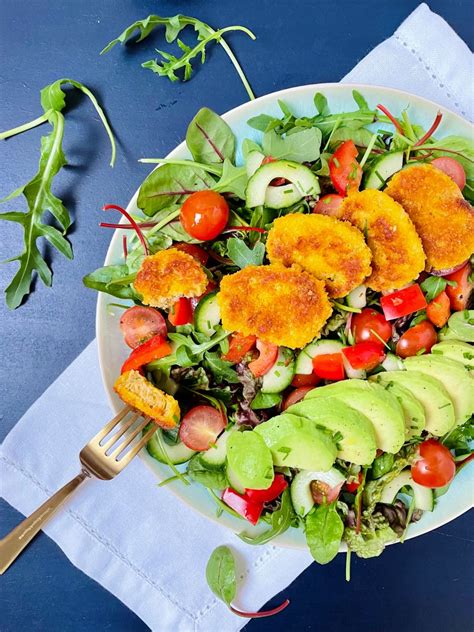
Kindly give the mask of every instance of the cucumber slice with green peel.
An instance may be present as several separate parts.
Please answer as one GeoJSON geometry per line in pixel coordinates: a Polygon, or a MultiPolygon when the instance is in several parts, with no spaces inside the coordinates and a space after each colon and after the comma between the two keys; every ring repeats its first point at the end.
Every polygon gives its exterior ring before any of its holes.
{"type": "Polygon", "coordinates": [[[474,347],[464,342],[457,340],[446,340],[434,345],[431,349],[431,354],[439,355],[463,364],[466,369],[471,372],[474,372],[474,347]]]}
{"type": "Polygon", "coordinates": [[[312,481],[320,481],[326,484],[331,488],[341,484],[346,480],[343,474],[335,468],[332,468],[326,472],[302,470],[295,476],[291,484],[290,491],[291,500],[296,513],[303,517],[312,509],[315,503],[311,491],[310,485],[312,481]]]}
{"type": "Polygon", "coordinates": [[[308,195],[316,195],[320,193],[320,188],[317,176],[307,167],[296,162],[281,160],[261,165],[248,182],[246,192],[246,204],[248,208],[265,205],[271,208],[284,208],[289,206],[308,195]],[[283,178],[289,181],[291,185],[285,185],[281,187],[270,187],[271,182],[274,178],[283,178]],[[270,192],[267,200],[267,192],[269,188],[270,192]]]}
{"type": "Polygon", "coordinates": [[[211,337],[215,332],[217,327],[221,319],[220,309],[217,300],[217,292],[206,294],[199,302],[194,313],[194,321],[196,330],[211,337]]]}
{"type": "Polygon", "coordinates": [[[246,161],[246,171],[249,178],[254,174],[261,165],[265,157],[263,153],[256,151],[251,151],[248,155],[246,161]]]}
{"type": "Polygon", "coordinates": [[[295,371],[298,374],[310,375],[313,371],[313,366],[312,359],[318,355],[340,353],[344,346],[341,342],[334,340],[319,340],[309,344],[300,351],[296,360],[295,371]]]}
{"type": "Polygon", "coordinates": [[[346,299],[347,305],[351,307],[360,309],[364,308],[367,304],[366,294],[367,292],[367,287],[364,285],[360,285],[354,289],[347,295],[346,299]]]}
{"type": "Polygon", "coordinates": [[[292,350],[285,347],[280,347],[278,353],[277,359],[275,363],[267,373],[263,377],[261,391],[263,393],[279,393],[287,388],[291,383],[295,374],[295,362],[292,350]]]}
{"type": "Polygon", "coordinates": [[[403,152],[393,152],[378,157],[374,159],[368,168],[365,175],[363,185],[363,189],[380,189],[384,187],[388,179],[395,173],[401,170],[403,165],[403,152]]]}
{"type": "Polygon", "coordinates": [[[164,437],[162,429],[158,428],[152,437],[148,442],[146,447],[149,454],[159,462],[167,464],[169,462],[176,465],[186,462],[195,454],[195,451],[187,447],[184,443],[180,442],[173,444],[167,443],[164,437]]]}
{"type": "Polygon", "coordinates": [[[230,435],[233,430],[232,429],[223,432],[219,437],[213,447],[210,448],[201,454],[201,460],[211,469],[219,469],[226,463],[227,442],[230,435]]]}
{"type": "Polygon", "coordinates": [[[404,470],[390,482],[383,487],[380,502],[392,505],[395,500],[397,495],[403,487],[408,486],[413,490],[415,508],[424,511],[433,511],[434,505],[434,497],[432,489],[420,485],[413,481],[410,470],[404,470]]]}
{"type": "Polygon", "coordinates": [[[234,471],[230,466],[228,462],[226,464],[226,472],[227,478],[231,487],[236,491],[241,494],[245,493],[245,487],[234,471]]]}
{"type": "Polygon", "coordinates": [[[463,311],[453,313],[447,322],[447,330],[440,334],[440,339],[456,339],[465,342],[474,343],[474,310],[463,310],[463,311]]]}
{"type": "Polygon", "coordinates": [[[391,371],[404,370],[404,366],[402,361],[399,357],[392,353],[387,353],[386,357],[381,365],[387,372],[391,371]]]}

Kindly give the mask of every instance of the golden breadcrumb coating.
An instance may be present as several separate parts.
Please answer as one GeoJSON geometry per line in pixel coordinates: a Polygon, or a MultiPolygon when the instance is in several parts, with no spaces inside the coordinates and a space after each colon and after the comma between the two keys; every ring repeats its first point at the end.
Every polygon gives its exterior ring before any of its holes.
{"type": "Polygon", "coordinates": [[[180,419],[180,410],[178,402],[170,395],[165,393],[156,387],[136,370],[132,370],[124,373],[118,377],[114,385],[114,389],[123,401],[139,411],[145,416],[149,416],[160,426],[164,428],[172,428],[176,426],[180,419]]]}
{"type": "Polygon", "coordinates": [[[402,207],[385,193],[374,189],[368,189],[363,191],[354,193],[345,198],[339,209],[339,217],[350,222],[364,233],[368,245],[372,253],[372,274],[364,283],[369,287],[378,292],[400,289],[417,278],[420,272],[424,269],[425,259],[422,244],[414,225],[402,207]]]}
{"type": "Polygon", "coordinates": [[[289,269],[275,265],[249,266],[234,274],[224,277],[221,282],[218,298],[223,326],[227,331],[237,331],[244,335],[255,335],[264,341],[293,348],[301,348],[318,335],[331,313],[331,307],[323,282],[298,269],[289,269]]]}
{"type": "Polygon", "coordinates": [[[443,270],[456,266],[469,258],[474,251],[474,209],[463,197],[458,187],[450,177],[432,165],[425,164],[411,166],[395,174],[386,188],[386,193],[403,206],[413,222],[422,241],[427,261],[427,269],[443,270]]]}
{"type": "Polygon", "coordinates": [[[275,220],[267,238],[267,253],[271,262],[289,267],[296,264],[307,272],[326,283],[327,293],[332,297],[346,296],[350,291],[362,284],[371,272],[371,252],[364,240],[363,234],[356,228],[350,224],[328,216],[315,214],[298,214],[287,215],[275,220]]]}
{"type": "Polygon", "coordinates": [[[189,254],[178,250],[173,247],[144,258],[133,284],[135,289],[141,296],[144,304],[162,308],[168,308],[176,302],[180,297],[196,297],[201,295],[207,287],[208,279],[200,263],[189,254]]]}

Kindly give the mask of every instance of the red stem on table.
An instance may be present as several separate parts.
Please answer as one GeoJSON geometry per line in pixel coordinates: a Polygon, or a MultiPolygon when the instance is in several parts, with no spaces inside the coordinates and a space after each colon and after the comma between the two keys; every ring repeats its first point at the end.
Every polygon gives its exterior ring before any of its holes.
{"type": "Polygon", "coordinates": [[[128,220],[135,231],[144,249],[145,255],[149,254],[148,246],[144,236],[138,224],[127,211],[118,205],[109,204],[103,206],[102,210],[106,211],[111,210],[115,210],[121,213],[128,220]]]}
{"type": "Polygon", "coordinates": [[[249,226],[229,226],[222,232],[224,233],[236,231],[243,231],[252,232],[265,233],[268,231],[262,228],[249,226]]]}
{"type": "Polygon", "coordinates": [[[421,145],[432,136],[440,124],[442,119],[443,115],[439,110],[432,125],[423,137],[416,142],[413,146],[414,147],[421,145]]]}
{"type": "Polygon", "coordinates": [[[122,239],[123,253],[125,261],[126,260],[128,255],[127,240],[126,236],[124,235],[122,239]]]}
{"type": "Polygon", "coordinates": [[[270,610],[257,612],[247,612],[239,610],[235,608],[231,605],[229,607],[232,612],[238,616],[246,618],[262,618],[272,616],[279,613],[285,609],[291,602],[287,599],[280,605],[270,610]]]}
{"type": "Polygon", "coordinates": [[[394,117],[386,107],[380,104],[379,103],[376,107],[384,113],[390,120],[401,135],[404,135],[404,131],[402,127],[395,117],[394,117]]]}

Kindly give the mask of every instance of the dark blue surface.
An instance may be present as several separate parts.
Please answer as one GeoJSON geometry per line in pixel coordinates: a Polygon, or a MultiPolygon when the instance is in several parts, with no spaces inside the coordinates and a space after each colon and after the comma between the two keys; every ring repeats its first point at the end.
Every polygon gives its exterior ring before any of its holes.
{"type": "MultiPolygon", "coordinates": [[[[162,2],[127,0],[0,0],[0,109],[0,127],[5,130],[39,115],[39,89],[63,75],[83,82],[96,92],[113,123],[120,144],[115,170],[108,168],[109,146],[97,118],[84,98],[71,95],[64,147],[71,166],[56,179],[55,190],[74,214],[75,224],[70,235],[76,257],[72,263],[54,255],[54,289],[38,285],[27,303],[12,314],[0,303],[0,440],[24,412],[94,336],[95,294],[82,287],[81,276],[102,264],[111,233],[97,227],[103,202],[126,204],[149,168],[135,162],[141,156],[163,156],[182,140],[187,124],[199,107],[206,105],[222,113],[246,100],[246,94],[223,51],[214,47],[208,61],[187,84],[172,84],[139,67],[141,62],[153,57],[153,46],[163,46],[162,33],[137,46],[114,50],[102,58],[97,53],[128,24],[155,11],[167,16],[179,12],[194,14],[215,26],[245,24],[258,35],[255,43],[239,33],[229,36],[257,95],[300,84],[338,80],[375,45],[388,36],[418,4],[416,0],[392,2],[369,0],[331,2],[266,0],[162,2]]],[[[276,618],[250,623],[249,630],[295,630],[387,632],[403,630],[463,632],[472,628],[473,544],[468,515],[420,539],[389,548],[380,559],[353,561],[353,582],[345,584],[343,556],[327,567],[312,566],[283,593],[292,600],[291,608],[276,618]]],[[[52,541],[42,534],[0,581],[1,632],[29,630],[76,631],[95,630],[138,631],[147,627],[115,598],[72,566],[52,541]]],[[[0,145],[0,198],[28,180],[36,170],[40,128],[0,145]]],[[[430,7],[441,14],[471,47],[474,40],[471,0],[432,0],[430,7]]],[[[20,252],[21,245],[17,226],[2,222],[0,229],[0,261],[20,252]]],[[[13,527],[22,516],[2,502],[0,506],[1,535],[13,527]]],[[[0,266],[0,288],[4,288],[14,271],[14,264],[0,266]]]]}

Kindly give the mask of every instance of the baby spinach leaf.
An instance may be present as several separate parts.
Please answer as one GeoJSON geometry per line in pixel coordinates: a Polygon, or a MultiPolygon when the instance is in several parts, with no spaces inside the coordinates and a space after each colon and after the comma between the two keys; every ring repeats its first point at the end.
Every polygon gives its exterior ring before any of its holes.
{"type": "Polygon", "coordinates": [[[188,464],[186,472],[189,477],[204,486],[211,489],[223,489],[228,485],[225,472],[223,468],[221,469],[214,468],[212,469],[208,468],[201,458],[201,454],[197,454],[191,458],[188,464]]]}
{"type": "Polygon", "coordinates": [[[235,597],[236,593],[236,570],[234,558],[230,549],[226,546],[218,546],[212,553],[207,564],[206,571],[206,577],[209,587],[216,596],[229,606],[235,597]]]}
{"type": "Polygon", "coordinates": [[[247,172],[245,166],[237,167],[234,166],[231,161],[226,158],[223,164],[223,172],[221,178],[213,188],[216,191],[221,192],[232,193],[241,199],[245,199],[245,192],[248,180],[247,172]]]}
{"type": "Polygon", "coordinates": [[[266,132],[263,138],[263,149],[265,154],[271,156],[276,159],[281,159],[290,160],[298,162],[314,161],[319,159],[322,134],[318,128],[312,127],[313,128],[302,129],[294,128],[291,133],[287,133],[284,137],[278,134],[273,130],[266,132]]]}
{"type": "Polygon", "coordinates": [[[236,142],[234,134],[228,124],[217,114],[208,108],[205,107],[200,109],[189,125],[186,134],[186,143],[194,159],[199,162],[208,163],[218,163],[222,162],[227,158],[232,162],[234,158],[236,142]]]}
{"type": "Polygon", "coordinates": [[[113,285],[112,282],[127,277],[129,273],[128,265],[122,264],[120,265],[111,265],[102,267],[88,274],[83,278],[83,282],[86,287],[100,291],[122,299],[134,299],[138,297],[130,285],[113,285]]]}
{"type": "Polygon", "coordinates": [[[242,269],[250,265],[257,265],[255,266],[262,265],[265,254],[265,245],[261,242],[257,242],[252,250],[247,245],[244,240],[237,238],[231,238],[227,240],[228,256],[238,267],[242,269]]]}
{"type": "Polygon", "coordinates": [[[279,405],[282,400],[282,395],[278,393],[262,393],[260,390],[252,401],[250,406],[252,410],[257,410],[271,408],[275,406],[279,405]]]}
{"type": "Polygon", "coordinates": [[[337,555],[344,530],[344,524],[336,509],[336,502],[320,505],[311,511],[306,518],[305,525],[306,540],[311,553],[316,562],[321,564],[325,564],[329,562],[337,555]]]}
{"type": "Polygon", "coordinates": [[[188,166],[166,164],[151,172],[141,185],[137,202],[138,206],[147,216],[154,216],[157,212],[170,206],[180,204],[186,196],[196,191],[213,187],[216,181],[205,171],[199,168],[188,166]]]}
{"type": "Polygon", "coordinates": [[[261,545],[266,543],[283,533],[291,526],[295,518],[295,514],[288,489],[286,489],[282,495],[280,508],[272,513],[270,519],[270,528],[259,535],[255,536],[250,536],[244,533],[238,534],[239,538],[248,544],[257,545],[261,545]]]}
{"type": "Polygon", "coordinates": [[[238,375],[232,367],[232,363],[221,359],[219,354],[216,352],[206,352],[204,364],[210,370],[213,375],[215,380],[218,384],[225,383],[239,383],[238,375]]]}

